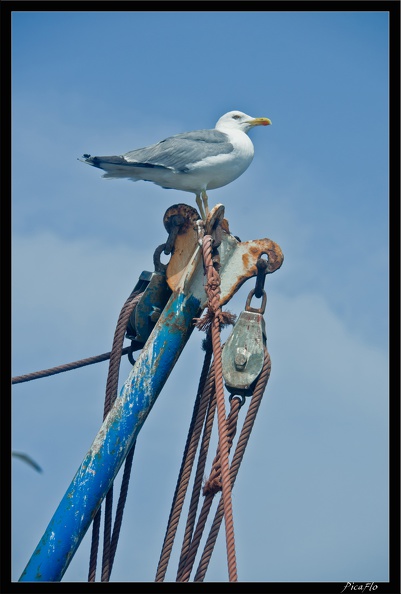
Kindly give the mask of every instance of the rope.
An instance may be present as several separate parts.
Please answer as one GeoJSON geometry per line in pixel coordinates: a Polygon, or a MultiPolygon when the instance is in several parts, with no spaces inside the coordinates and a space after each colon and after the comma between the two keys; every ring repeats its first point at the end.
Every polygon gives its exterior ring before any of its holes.
{"type": "MultiPolygon", "coordinates": [[[[208,450],[216,406],[215,390],[216,384],[213,364],[210,369],[206,379],[205,378],[210,362],[213,347],[211,333],[214,316],[219,319],[219,331],[223,325],[233,322],[234,316],[228,312],[221,312],[217,317],[213,313],[213,303],[209,300],[207,313],[204,318],[195,320],[197,327],[207,331],[207,336],[205,340],[207,354],[203,366],[190,427],[172,505],[165,537],[156,575],[156,581],[161,583],[164,579],[187,489],[200,434],[202,423],[204,428],[197,466],[189,508],[177,574],[177,581],[188,581],[198,545],[214,494],[207,498],[206,508],[204,503],[201,521],[202,526],[201,531],[199,521],[194,538],[192,538],[208,450]]],[[[235,435],[236,421],[232,427],[232,412],[226,422],[230,432],[229,448],[235,435]]],[[[231,411],[236,410],[238,417],[239,403],[238,399],[234,399],[231,411]]],[[[219,307],[219,289],[216,293],[219,307]]],[[[213,287],[208,278],[208,288],[213,287]]]]}
{"type": "MultiPolygon", "coordinates": [[[[217,476],[217,488],[208,488],[204,489],[204,493],[205,497],[203,503],[199,516],[197,525],[185,559],[181,566],[181,571],[177,577],[177,581],[188,582],[190,575],[206,523],[215,494],[220,490],[222,485],[218,468],[220,468],[219,453],[219,449],[215,458],[210,476],[205,485],[213,483],[217,476]]],[[[238,399],[232,399],[230,415],[227,419],[227,426],[231,426],[231,434],[230,439],[231,443],[234,436],[235,432],[240,404],[238,399]]],[[[214,416],[214,408],[213,413],[214,416]]]]}
{"type": "MultiPolygon", "coordinates": [[[[263,368],[256,382],[252,397],[236,447],[230,470],[231,484],[233,488],[244,454],[256,417],[270,374],[271,368],[271,362],[269,354],[265,346],[265,352],[263,368]]],[[[194,578],[194,582],[202,582],[206,573],[211,556],[217,537],[223,516],[223,508],[222,501],[220,501],[215,516],[212,526],[201,557],[197,571],[194,578]]]]}
{"type": "Polygon", "coordinates": [[[105,505],[103,547],[102,563],[101,582],[108,582],[110,575],[110,561],[111,543],[112,521],[113,492],[113,483],[106,495],[105,505]]]}
{"type": "MultiPolygon", "coordinates": [[[[270,374],[271,366],[270,357],[265,346],[265,352],[263,368],[255,384],[250,404],[237,443],[230,470],[231,488],[233,487],[250,435],[270,374]]],[[[216,491],[222,486],[219,480],[216,489],[213,481],[218,474],[218,452],[209,477],[205,484],[204,491],[205,498],[199,515],[198,522],[185,558],[180,560],[180,565],[176,581],[185,582],[189,581],[190,575],[216,491]]],[[[210,532],[201,557],[194,581],[203,581],[215,544],[224,513],[223,501],[220,500],[210,532]]],[[[238,413],[241,407],[239,398],[232,398],[230,414],[226,421],[230,447],[236,431],[238,413]]]]}
{"type": "Polygon", "coordinates": [[[97,558],[99,543],[100,528],[101,514],[101,507],[100,507],[96,514],[93,521],[92,530],[92,537],[90,555],[89,565],[88,582],[95,582],[96,576],[96,570],[97,558]]]}
{"type": "MultiPolygon", "coordinates": [[[[125,349],[122,347],[128,322],[131,314],[141,297],[142,293],[134,292],[128,297],[122,308],[117,323],[113,341],[107,378],[103,417],[104,420],[112,407],[117,396],[119,372],[120,363],[122,354],[125,349]]],[[[105,511],[101,581],[109,581],[114,556],[117,542],[114,543],[114,554],[112,555],[111,541],[112,539],[112,513],[113,491],[113,483],[106,496],[105,511]]],[[[88,581],[95,582],[97,558],[99,539],[99,528],[101,508],[100,507],[94,518],[92,533],[92,539],[90,559],[88,577],[88,581]]]]}
{"type": "MultiPolygon", "coordinates": [[[[203,491],[203,495],[215,494],[222,489],[220,456],[220,451],[218,447],[217,453],[212,465],[212,469],[209,477],[204,486],[203,491]]],[[[237,398],[231,399],[231,409],[227,421],[227,427],[228,447],[230,451],[236,433],[239,410],[241,406],[241,401],[237,398]]]]}
{"type": "Polygon", "coordinates": [[[156,573],[155,582],[162,582],[164,579],[171,553],[186,493],[199,440],[206,408],[213,392],[214,384],[214,368],[210,366],[212,354],[212,350],[210,341],[204,340],[205,355],[190,425],[178,478],[161,553],[156,573]]]}
{"type": "Polygon", "coordinates": [[[206,270],[207,282],[205,288],[208,298],[208,313],[210,320],[215,370],[215,383],[217,406],[217,413],[221,470],[222,496],[224,511],[227,557],[229,578],[230,583],[237,581],[237,574],[235,548],[235,542],[232,507],[228,441],[226,429],[226,415],[224,399],[224,389],[222,373],[221,346],[220,336],[221,326],[225,321],[220,308],[220,277],[214,266],[212,258],[212,248],[213,238],[209,235],[205,235],[202,244],[204,264],[206,270]]]}
{"type": "Polygon", "coordinates": [[[193,535],[197,505],[198,505],[202,484],[212,430],[216,407],[216,403],[214,383],[214,366],[213,369],[213,375],[209,376],[212,383],[208,409],[206,415],[203,434],[198,459],[198,463],[194,481],[189,511],[179,563],[177,574],[176,581],[186,581],[182,576],[187,575],[186,570],[191,561],[192,544],[194,536],[193,535]]]}
{"type": "MultiPolygon", "coordinates": [[[[12,384],[17,384],[53,375],[100,362],[110,359],[111,351],[100,355],[87,358],[78,361],[65,364],[52,368],[23,375],[12,377],[12,384]]],[[[126,347],[122,349],[121,355],[123,356],[129,352],[130,347],[126,347]]]]}
{"type": "Polygon", "coordinates": [[[113,565],[119,537],[128,489],[131,471],[136,442],[135,441],[127,456],[124,468],[124,472],[122,482],[116,513],[111,542],[110,553],[110,574],[113,565]]]}

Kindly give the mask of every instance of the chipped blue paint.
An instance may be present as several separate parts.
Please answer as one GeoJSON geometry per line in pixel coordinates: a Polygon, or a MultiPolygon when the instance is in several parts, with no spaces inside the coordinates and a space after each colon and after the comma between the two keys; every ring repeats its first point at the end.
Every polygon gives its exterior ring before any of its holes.
{"type": "Polygon", "coordinates": [[[200,300],[192,295],[186,296],[181,292],[173,293],[151,335],[123,386],[115,404],[103,423],[90,449],[77,472],[19,580],[31,582],[38,581],[60,581],[127,455],[176,362],[193,329],[193,318],[200,314],[201,308],[200,300]]]}

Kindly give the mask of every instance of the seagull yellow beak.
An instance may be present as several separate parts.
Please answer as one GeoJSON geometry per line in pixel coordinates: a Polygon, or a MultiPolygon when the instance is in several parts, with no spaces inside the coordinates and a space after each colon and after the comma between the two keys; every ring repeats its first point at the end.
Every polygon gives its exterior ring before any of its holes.
{"type": "Polygon", "coordinates": [[[249,121],[248,124],[252,125],[250,126],[256,126],[261,125],[265,126],[273,124],[272,123],[270,119],[265,117],[258,117],[260,118],[255,118],[249,121]]]}

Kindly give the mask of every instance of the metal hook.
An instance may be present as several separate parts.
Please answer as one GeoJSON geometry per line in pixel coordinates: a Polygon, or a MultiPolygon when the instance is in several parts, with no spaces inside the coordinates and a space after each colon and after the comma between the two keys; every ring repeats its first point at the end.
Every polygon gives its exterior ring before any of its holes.
{"type": "Polygon", "coordinates": [[[262,303],[260,308],[256,308],[250,307],[250,303],[253,296],[256,295],[256,288],[251,290],[249,294],[246,302],[245,311],[262,314],[264,314],[266,306],[267,300],[267,296],[265,291],[263,289],[262,294],[262,303]]]}
{"type": "Polygon", "coordinates": [[[229,396],[229,403],[234,398],[240,399],[241,400],[240,404],[240,408],[245,404],[246,400],[246,398],[244,394],[242,393],[231,393],[229,396]]]}
{"type": "Polygon", "coordinates": [[[171,253],[174,247],[175,240],[179,231],[185,220],[183,216],[179,214],[171,216],[168,222],[170,227],[169,231],[169,235],[166,243],[164,248],[164,252],[167,256],[171,253]]]}
{"type": "Polygon", "coordinates": [[[255,288],[255,295],[257,298],[261,298],[263,294],[264,290],[265,279],[266,277],[268,265],[268,260],[262,258],[263,252],[258,259],[256,263],[257,269],[258,270],[256,279],[255,288]]]}
{"type": "Polygon", "coordinates": [[[130,362],[132,366],[134,366],[136,362],[133,356],[133,352],[134,350],[132,342],[131,343],[128,353],[127,353],[129,361],[130,362]]]}
{"type": "Polygon", "coordinates": [[[161,253],[165,251],[166,243],[159,245],[155,250],[153,257],[153,261],[155,269],[155,272],[161,274],[165,275],[166,274],[167,264],[163,264],[160,259],[161,253]]]}

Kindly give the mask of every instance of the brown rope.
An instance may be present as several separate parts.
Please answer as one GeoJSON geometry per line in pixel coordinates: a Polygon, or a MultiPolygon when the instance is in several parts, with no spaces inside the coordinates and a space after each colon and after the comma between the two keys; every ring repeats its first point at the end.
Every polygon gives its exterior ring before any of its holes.
{"type": "Polygon", "coordinates": [[[162,582],[164,579],[172,549],[187,489],[198,444],[207,405],[214,387],[214,368],[210,366],[212,354],[211,342],[205,339],[205,355],[190,425],[178,478],[161,553],[156,573],[155,582],[162,582]]]}
{"type": "Polygon", "coordinates": [[[211,326],[211,331],[215,370],[215,383],[217,406],[217,413],[221,470],[222,496],[224,511],[228,570],[230,583],[237,581],[237,574],[235,548],[235,542],[232,507],[228,443],[226,428],[226,413],[225,409],[221,354],[222,350],[220,336],[221,326],[224,322],[220,306],[220,276],[214,265],[212,258],[212,248],[213,238],[209,235],[205,235],[202,242],[203,257],[207,280],[205,288],[208,298],[208,315],[212,317],[211,326]]]}
{"type": "MultiPolygon", "coordinates": [[[[233,487],[256,416],[270,373],[271,365],[269,355],[265,347],[264,364],[260,375],[255,385],[253,394],[236,447],[230,470],[231,484],[233,487]]],[[[206,490],[207,492],[200,512],[196,529],[189,549],[185,561],[185,565],[182,569],[178,581],[188,582],[195,558],[204,529],[214,496],[213,490],[206,490]]],[[[203,581],[215,544],[221,523],[224,514],[223,509],[223,501],[220,500],[212,526],[195,576],[194,581],[203,581]]],[[[231,399],[231,409],[230,413],[231,419],[227,418],[227,423],[232,439],[234,436],[234,428],[236,424],[237,417],[240,406],[238,398],[231,399]]],[[[209,480],[210,481],[215,472],[212,470],[209,480]]]]}
{"type": "MultiPolygon", "coordinates": [[[[56,367],[43,370],[24,375],[16,376],[12,378],[12,384],[17,384],[53,375],[100,362],[110,359],[111,351],[100,355],[87,358],[78,361],[65,364],[56,367]]],[[[130,347],[126,347],[122,349],[121,355],[126,355],[129,351],[130,347]]]]}
{"type": "Polygon", "coordinates": [[[101,582],[108,582],[110,577],[110,562],[111,544],[112,522],[113,490],[114,492],[113,483],[106,495],[105,504],[104,522],[103,541],[103,550],[102,561],[101,582]]]}
{"type": "Polygon", "coordinates": [[[195,558],[208,516],[213,500],[215,494],[209,493],[204,499],[192,540],[185,559],[185,565],[183,567],[179,576],[177,576],[177,581],[184,582],[188,582],[195,558]]]}
{"type": "MultiPolygon", "coordinates": [[[[263,368],[256,382],[252,397],[236,447],[230,470],[231,482],[233,488],[244,454],[256,417],[270,374],[271,368],[271,362],[269,354],[265,346],[265,352],[263,368]]],[[[222,501],[220,500],[210,532],[207,540],[194,578],[194,582],[202,582],[206,573],[208,566],[215,544],[223,516],[223,508],[222,501]]]]}
{"type": "MultiPolygon", "coordinates": [[[[129,318],[131,314],[141,297],[142,293],[134,292],[128,298],[122,308],[117,323],[114,335],[107,378],[105,399],[103,415],[103,421],[112,407],[117,396],[120,363],[123,350],[123,343],[129,318]]],[[[111,541],[112,519],[113,484],[112,484],[106,496],[103,547],[102,568],[101,581],[109,581],[111,570],[111,541]]],[[[95,582],[99,535],[99,528],[101,508],[100,507],[94,518],[92,533],[92,541],[88,577],[88,581],[95,582]]]]}
{"type": "MultiPolygon", "coordinates": [[[[203,490],[203,495],[215,494],[222,489],[221,472],[220,453],[219,447],[212,465],[212,469],[209,477],[205,483],[203,490]]],[[[230,451],[236,433],[239,409],[240,409],[241,403],[238,398],[233,398],[231,401],[231,409],[227,419],[227,429],[228,447],[230,451]]]]}
{"type": "Polygon", "coordinates": [[[101,508],[100,506],[94,518],[92,526],[92,535],[89,564],[88,582],[95,582],[96,578],[96,571],[97,559],[99,543],[100,530],[101,516],[101,508]]]}
{"type": "MultiPolygon", "coordinates": [[[[206,492],[202,507],[199,516],[196,528],[194,532],[193,538],[188,549],[185,559],[181,564],[181,570],[177,577],[177,581],[188,582],[190,575],[206,523],[215,494],[221,489],[220,467],[219,458],[219,453],[217,453],[213,465],[212,471],[207,483],[213,483],[217,482],[217,489],[213,488],[206,488],[206,492]]],[[[230,448],[235,432],[240,404],[237,398],[231,400],[231,410],[227,422],[227,427],[230,428],[230,448]]]]}
{"type": "Polygon", "coordinates": [[[213,375],[210,379],[213,383],[211,390],[208,409],[207,411],[200,448],[196,473],[193,486],[191,501],[189,506],[189,510],[180,557],[176,581],[185,581],[182,576],[187,575],[186,568],[191,562],[192,558],[190,554],[192,547],[192,542],[197,508],[199,500],[207,457],[215,414],[216,406],[214,375],[214,366],[213,369],[213,375]]]}
{"type": "Polygon", "coordinates": [[[110,574],[113,565],[118,542],[126,500],[128,489],[132,465],[136,442],[135,441],[128,454],[125,462],[124,471],[119,498],[117,506],[116,514],[111,542],[110,553],[110,574]]]}
{"type": "Polygon", "coordinates": [[[118,319],[113,341],[110,361],[106,385],[106,391],[103,420],[104,420],[112,407],[117,396],[118,386],[119,371],[124,338],[130,316],[143,294],[135,292],[130,295],[123,306],[118,319]]]}

